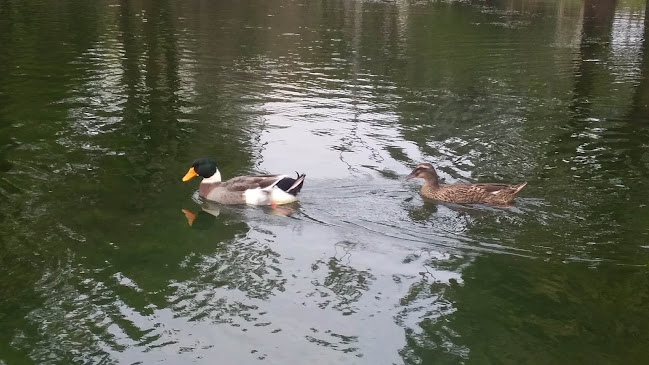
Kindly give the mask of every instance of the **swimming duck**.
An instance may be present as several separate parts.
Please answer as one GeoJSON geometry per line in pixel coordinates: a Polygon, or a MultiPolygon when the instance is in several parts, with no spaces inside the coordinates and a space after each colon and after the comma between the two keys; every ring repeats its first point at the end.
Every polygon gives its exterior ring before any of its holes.
{"type": "Polygon", "coordinates": [[[482,203],[498,205],[506,205],[511,204],[518,193],[526,186],[527,182],[514,185],[491,183],[467,184],[439,184],[438,176],[433,166],[429,163],[422,163],[415,168],[404,180],[409,180],[413,178],[421,178],[425,180],[424,184],[421,188],[420,193],[423,197],[429,199],[461,204],[482,203]]]}
{"type": "Polygon", "coordinates": [[[223,204],[271,205],[272,206],[291,203],[297,201],[297,196],[304,184],[305,174],[297,174],[297,178],[292,178],[286,175],[277,174],[273,175],[256,175],[235,177],[226,181],[221,181],[221,175],[215,162],[208,158],[199,158],[193,162],[192,166],[182,179],[185,182],[197,176],[204,177],[199,186],[199,195],[205,199],[223,204]]]}

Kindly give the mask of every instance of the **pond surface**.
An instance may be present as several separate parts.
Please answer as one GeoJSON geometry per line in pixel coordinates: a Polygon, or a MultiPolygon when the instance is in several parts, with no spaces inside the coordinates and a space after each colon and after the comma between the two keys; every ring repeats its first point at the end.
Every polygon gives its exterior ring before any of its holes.
{"type": "Polygon", "coordinates": [[[308,0],[178,1],[0,0],[0,364],[104,364],[201,363],[338,364],[645,363],[649,358],[649,29],[645,25],[645,4],[640,1],[312,1],[308,0]],[[198,181],[180,182],[193,159],[213,156],[224,177],[256,172],[307,173],[306,183],[292,217],[281,216],[266,208],[206,206],[196,196],[198,181]],[[512,208],[427,203],[417,195],[421,181],[402,179],[424,160],[435,165],[445,182],[529,182],[512,208]],[[183,210],[198,216],[190,227],[183,210]]]}

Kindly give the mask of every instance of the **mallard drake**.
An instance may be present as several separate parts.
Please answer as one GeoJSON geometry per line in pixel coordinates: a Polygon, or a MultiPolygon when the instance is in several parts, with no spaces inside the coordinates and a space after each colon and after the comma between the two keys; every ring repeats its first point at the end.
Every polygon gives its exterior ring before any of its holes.
{"type": "Polygon", "coordinates": [[[199,195],[205,199],[223,204],[278,205],[291,203],[297,201],[297,196],[304,184],[305,174],[297,174],[297,178],[292,178],[286,175],[277,174],[273,175],[256,175],[235,177],[226,181],[221,181],[221,175],[215,162],[208,158],[199,158],[193,162],[192,166],[182,179],[185,183],[196,176],[204,177],[199,186],[199,195]]]}
{"type": "Polygon", "coordinates": [[[421,178],[425,180],[424,184],[421,188],[420,193],[423,197],[429,199],[461,204],[482,203],[498,205],[506,205],[511,204],[518,193],[526,186],[527,181],[516,185],[512,185],[493,183],[463,184],[439,184],[439,178],[433,166],[429,163],[422,163],[415,168],[404,180],[409,180],[413,178],[421,178]]]}

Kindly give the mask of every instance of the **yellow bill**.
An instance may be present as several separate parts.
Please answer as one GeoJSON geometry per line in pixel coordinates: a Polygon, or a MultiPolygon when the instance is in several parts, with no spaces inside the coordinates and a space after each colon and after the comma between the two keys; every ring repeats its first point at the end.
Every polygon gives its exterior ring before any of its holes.
{"type": "Polygon", "coordinates": [[[189,180],[198,175],[193,167],[191,167],[184,177],[182,179],[183,182],[189,181],[189,180]]]}

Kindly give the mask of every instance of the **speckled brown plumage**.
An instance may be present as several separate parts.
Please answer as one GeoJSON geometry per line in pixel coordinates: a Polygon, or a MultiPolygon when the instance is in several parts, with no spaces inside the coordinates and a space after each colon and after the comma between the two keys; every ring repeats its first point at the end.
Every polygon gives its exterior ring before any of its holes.
{"type": "Polygon", "coordinates": [[[514,185],[494,183],[464,184],[439,184],[439,179],[435,170],[432,165],[428,163],[418,165],[406,179],[417,178],[421,178],[425,180],[424,184],[421,188],[420,193],[424,198],[442,201],[462,204],[481,203],[499,205],[506,205],[511,204],[516,196],[525,186],[526,182],[514,185]]]}

